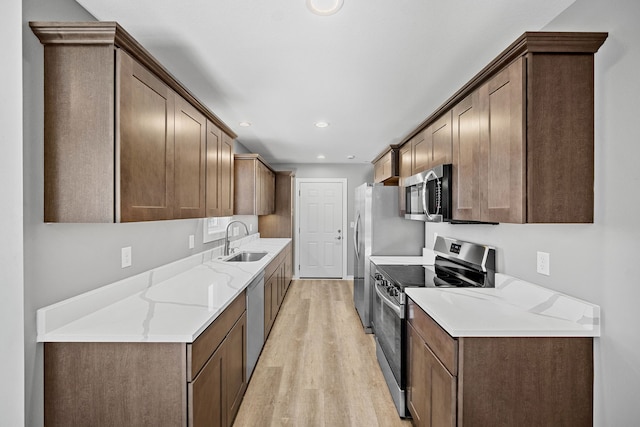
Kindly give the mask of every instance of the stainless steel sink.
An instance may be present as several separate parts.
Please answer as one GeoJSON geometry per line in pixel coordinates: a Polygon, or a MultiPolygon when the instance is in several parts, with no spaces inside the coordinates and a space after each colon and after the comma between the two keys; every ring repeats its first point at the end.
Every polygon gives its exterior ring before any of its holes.
{"type": "Polygon", "coordinates": [[[226,262],[254,262],[260,260],[267,255],[267,252],[254,252],[244,251],[236,254],[229,258],[224,260],[226,262]]]}

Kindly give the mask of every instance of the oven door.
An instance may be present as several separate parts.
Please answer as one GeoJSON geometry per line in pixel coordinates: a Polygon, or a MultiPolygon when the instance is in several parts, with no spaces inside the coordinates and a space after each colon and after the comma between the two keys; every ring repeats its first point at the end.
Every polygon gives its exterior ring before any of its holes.
{"type": "Polygon", "coordinates": [[[404,307],[388,296],[385,289],[380,281],[376,279],[373,293],[374,295],[372,311],[372,323],[377,341],[387,361],[399,388],[404,389],[404,381],[402,373],[402,350],[403,342],[402,335],[404,332],[404,307]]]}

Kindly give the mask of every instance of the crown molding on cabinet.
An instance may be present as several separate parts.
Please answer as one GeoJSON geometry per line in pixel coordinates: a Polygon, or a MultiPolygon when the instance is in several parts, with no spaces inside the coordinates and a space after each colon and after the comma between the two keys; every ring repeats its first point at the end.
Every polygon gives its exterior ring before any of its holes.
{"type": "Polygon", "coordinates": [[[234,139],[238,137],[236,133],[200,101],[136,40],[116,22],[29,22],[30,27],[43,45],[67,44],[82,45],[112,45],[125,51],[135,59],[154,73],[167,85],[197,108],[210,120],[234,139]]]}
{"type": "Polygon", "coordinates": [[[499,70],[505,67],[518,58],[529,54],[552,53],[572,53],[595,54],[608,36],[608,32],[525,32],[468,82],[409,133],[396,145],[401,146],[410,140],[438,118],[443,113],[449,110],[491,77],[499,70]]]}

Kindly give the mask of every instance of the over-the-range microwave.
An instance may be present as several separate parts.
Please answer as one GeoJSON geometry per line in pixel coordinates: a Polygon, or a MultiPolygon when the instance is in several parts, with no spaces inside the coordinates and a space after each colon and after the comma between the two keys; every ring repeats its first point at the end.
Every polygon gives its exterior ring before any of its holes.
{"type": "Polygon", "coordinates": [[[452,218],[452,187],[451,183],[452,175],[452,164],[443,164],[428,170],[403,179],[403,190],[406,196],[406,208],[405,219],[425,221],[428,222],[449,222],[452,218]]]}

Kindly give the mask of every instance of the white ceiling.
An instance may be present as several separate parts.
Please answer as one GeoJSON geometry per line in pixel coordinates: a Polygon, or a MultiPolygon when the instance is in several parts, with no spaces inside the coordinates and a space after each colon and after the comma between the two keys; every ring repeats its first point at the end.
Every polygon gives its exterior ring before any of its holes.
{"type": "Polygon", "coordinates": [[[238,140],[250,150],[259,153],[272,163],[328,163],[369,162],[387,146],[398,142],[505,48],[525,31],[538,31],[576,0],[345,0],[341,11],[331,16],[316,16],[308,11],[305,0],[76,0],[99,20],[118,22],[206,105],[238,134],[238,140]],[[323,130],[313,127],[318,120],[328,121],[331,125],[323,130]],[[237,124],[242,121],[251,121],[252,127],[242,128],[237,124]],[[316,160],[317,154],[325,154],[326,160],[316,160]],[[348,160],[347,155],[356,155],[355,160],[348,160]]]}

